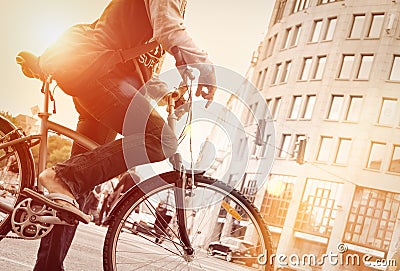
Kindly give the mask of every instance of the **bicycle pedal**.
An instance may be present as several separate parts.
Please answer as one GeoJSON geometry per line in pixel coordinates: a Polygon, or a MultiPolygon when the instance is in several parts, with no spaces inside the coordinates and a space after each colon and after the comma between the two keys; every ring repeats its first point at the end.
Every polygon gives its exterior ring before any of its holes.
{"type": "Polygon", "coordinates": [[[68,213],[61,211],[57,211],[56,214],[56,218],[59,220],[53,224],[62,225],[75,226],[79,224],[79,221],[77,220],[72,216],[68,213]]]}
{"type": "Polygon", "coordinates": [[[74,226],[78,224],[78,221],[63,213],[55,210],[46,204],[29,197],[27,197],[16,205],[11,215],[11,224],[13,232],[19,236],[28,240],[34,240],[42,238],[48,234],[52,229],[54,225],[59,225],[74,226]]]}
{"type": "Polygon", "coordinates": [[[54,225],[51,221],[48,221],[42,217],[55,217],[56,211],[46,206],[46,205],[35,202],[32,198],[26,198],[17,204],[14,209],[11,215],[11,224],[13,232],[24,239],[33,240],[39,239],[45,236],[50,232],[54,225]]]}

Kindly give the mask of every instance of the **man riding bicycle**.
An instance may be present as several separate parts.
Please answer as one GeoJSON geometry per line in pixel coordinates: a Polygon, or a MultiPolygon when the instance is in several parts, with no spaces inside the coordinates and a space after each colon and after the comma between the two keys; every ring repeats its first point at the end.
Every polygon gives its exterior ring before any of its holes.
{"type": "MultiPolygon", "coordinates": [[[[130,168],[139,165],[163,160],[173,155],[177,147],[177,138],[161,117],[151,106],[146,96],[159,100],[168,92],[166,84],[153,77],[156,66],[165,51],[173,55],[179,64],[199,65],[200,76],[196,95],[212,101],[216,89],[214,69],[208,55],[197,47],[187,32],[183,23],[183,16],[186,5],[185,0],[112,0],[97,21],[88,28],[91,42],[104,45],[113,50],[122,50],[148,43],[154,39],[160,46],[136,58],[116,64],[108,73],[100,77],[79,78],[79,85],[60,85],[64,91],[74,96],[74,102],[80,116],[76,130],[102,145],[96,149],[88,152],[74,144],[71,158],[41,173],[38,181],[49,191],[52,200],[58,203],[57,208],[72,215],[75,219],[85,223],[89,223],[89,217],[78,209],[75,200],[80,198],[98,184],[106,181],[126,171],[130,168]],[[116,133],[123,134],[123,139],[114,140],[116,133]],[[124,118],[129,118],[132,122],[124,126],[124,118]],[[128,109],[134,116],[125,116],[128,109]],[[145,84],[146,90],[140,88],[145,84]]],[[[64,270],[63,263],[75,232],[75,227],[56,225],[49,235],[42,239],[34,271],[64,270]]],[[[107,65],[98,61],[90,64],[97,65],[107,65]]]]}

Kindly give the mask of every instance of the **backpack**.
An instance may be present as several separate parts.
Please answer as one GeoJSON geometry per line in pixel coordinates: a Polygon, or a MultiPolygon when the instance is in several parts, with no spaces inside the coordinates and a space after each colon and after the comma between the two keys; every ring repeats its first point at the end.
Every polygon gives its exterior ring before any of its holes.
{"type": "Polygon", "coordinates": [[[91,80],[100,78],[111,71],[117,63],[122,63],[135,58],[157,47],[159,45],[154,41],[132,48],[121,50],[114,50],[107,47],[95,39],[94,30],[91,24],[77,24],[66,30],[56,42],[46,49],[39,59],[39,65],[44,74],[53,76],[53,78],[65,93],[74,96],[83,84],[91,80]]]}

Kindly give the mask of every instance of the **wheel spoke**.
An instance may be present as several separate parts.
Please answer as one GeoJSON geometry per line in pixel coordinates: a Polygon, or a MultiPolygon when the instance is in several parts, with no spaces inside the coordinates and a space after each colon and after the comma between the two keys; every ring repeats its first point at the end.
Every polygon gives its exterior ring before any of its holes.
{"type": "MultiPolygon", "coordinates": [[[[32,160],[28,145],[21,142],[15,145],[0,149],[0,201],[5,204],[13,206],[22,199],[19,193],[23,188],[31,185],[34,177],[33,166],[32,160]]],[[[15,127],[8,122],[1,118],[0,119],[0,143],[6,143],[11,140],[18,139],[20,136],[15,127]]],[[[11,217],[8,213],[0,211],[0,239],[10,231],[11,227],[10,221],[11,217]]]]}
{"type": "MultiPolygon", "coordinates": [[[[132,270],[206,270],[210,271],[219,270],[273,270],[268,266],[263,266],[257,263],[258,253],[273,249],[268,231],[258,212],[240,193],[222,183],[204,177],[200,177],[195,188],[185,198],[186,207],[188,212],[186,224],[192,246],[195,250],[194,255],[186,255],[182,242],[179,237],[171,185],[159,182],[155,179],[146,181],[143,187],[137,188],[137,191],[133,191],[123,204],[118,213],[111,221],[107,234],[104,249],[105,261],[110,264],[105,265],[105,270],[119,271],[132,270]],[[159,201],[168,203],[169,212],[173,213],[169,219],[162,217],[163,211],[159,207],[159,201]],[[231,253],[223,253],[223,246],[229,246],[231,253]],[[220,206],[222,201],[227,202],[225,208],[220,206]],[[208,251],[209,246],[214,246],[212,251],[208,251]],[[238,243],[228,244],[233,241],[238,243]]],[[[171,179],[167,182],[174,183],[171,179]]]]}

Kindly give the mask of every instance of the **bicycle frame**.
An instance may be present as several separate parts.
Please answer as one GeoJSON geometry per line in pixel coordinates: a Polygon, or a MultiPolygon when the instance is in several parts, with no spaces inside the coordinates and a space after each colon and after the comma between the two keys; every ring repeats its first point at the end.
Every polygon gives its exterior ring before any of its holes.
{"type": "MultiPolygon", "coordinates": [[[[94,149],[99,146],[96,142],[77,132],[62,125],[56,123],[49,120],[51,113],[49,113],[49,103],[51,96],[49,87],[51,83],[51,75],[43,83],[42,91],[44,95],[44,106],[42,112],[38,113],[38,117],[40,118],[40,130],[39,134],[29,135],[24,135],[17,139],[0,144],[0,148],[4,148],[17,145],[23,143],[28,143],[38,139],[39,149],[39,155],[38,168],[37,172],[39,173],[46,169],[47,158],[48,142],[47,142],[49,131],[55,132],[56,134],[63,135],[89,150],[94,149]]],[[[1,202],[0,203],[0,211],[10,213],[13,211],[13,207],[1,202]]],[[[37,183],[37,175],[34,181],[34,185],[38,185],[39,189],[42,187],[37,183]]],[[[17,132],[19,128],[14,131],[17,132]]],[[[32,156],[31,159],[33,161],[32,156]]]]}
{"type": "MultiPolygon", "coordinates": [[[[23,143],[29,143],[35,140],[39,140],[39,160],[37,173],[39,173],[46,169],[47,155],[47,150],[48,146],[47,141],[49,131],[53,131],[58,134],[63,135],[73,140],[88,150],[94,149],[100,145],[95,142],[73,130],[49,120],[51,114],[49,111],[49,102],[52,97],[50,90],[50,85],[52,81],[52,77],[50,76],[43,82],[42,91],[44,95],[44,104],[43,111],[38,114],[40,121],[40,133],[35,135],[21,136],[20,138],[3,143],[0,144],[0,148],[4,148],[23,143]]],[[[175,171],[180,173],[175,186],[175,200],[178,217],[178,227],[180,235],[185,246],[185,257],[189,259],[193,254],[194,251],[192,247],[186,230],[185,213],[184,207],[185,205],[185,190],[192,185],[190,184],[186,184],[187,179],[186,174],[186,169],[183,169],[181,155],[177,153],[170,158],[170,161],[175,171]]],[[[173,97],[175,93],[171,93],[168,97],[168,103],[167,107],[168,115],[168,124],[173,131],[175,131],[177,119],[174,108],[175,104],[173,97]]],[[[1,202],[0,203],[0,211],[12,213],[14,207],[1,202]]],[[[117,203],[111,211],[110,216],[118,209],[119,203],[123,202],[125,197],[129,197],[129,190],[124,196],[119,199],[117,203]]],[[[37,175],[34,182],[41,190],[41,188],[37,182],[37,175]]]]}

